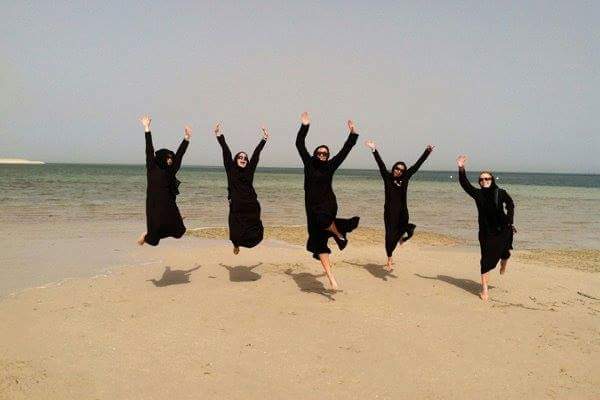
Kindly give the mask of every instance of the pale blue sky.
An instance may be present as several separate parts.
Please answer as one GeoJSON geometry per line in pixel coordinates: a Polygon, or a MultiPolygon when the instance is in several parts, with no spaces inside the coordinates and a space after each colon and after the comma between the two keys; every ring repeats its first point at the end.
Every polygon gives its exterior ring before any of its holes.
{"type": "Polygon", "coordinates": [[[308,147],[327,142],[336,150],[346,137],[345,119],[354,118],[362,138],[344,166],[350,168],[375,168],[372,158],[362,145],[363,139],[374,138],[389,165],[396,160],[414,161],[428,142],[438,146],[425,169],[454,169],[457,153],[470,155],[470,168],[518,171],[600,172],[600,3],[592,1],[458,2],[391,2],[385,1],[275,2],[130,2],[16,2],[2,4],[0,24],[0,157],[18,157],[55,162],[143,163],[143,132],[136,118],[145,111],[152,115],[156,146],[176,147],[188,122],[195,133],[184,164],[214,165],[220,162],[219,148],[211,132],[214,121],[221,120],[233,150],[251,150],[258,140],[262,122],[270,128],[273,138],[264,151],[261,163],[266,166],[300,166],[293,143],[301,111],[308,110],[313,118],[308,147]]]}

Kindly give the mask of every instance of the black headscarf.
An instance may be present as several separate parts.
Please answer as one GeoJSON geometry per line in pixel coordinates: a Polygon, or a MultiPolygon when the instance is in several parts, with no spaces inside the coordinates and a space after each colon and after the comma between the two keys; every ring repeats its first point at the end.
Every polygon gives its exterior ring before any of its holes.
{"type": "Polygon", "coordinates": [[[395,184],[400,185],[402,181],[407,170],[407,167],[405,163],[401,161],[397,161],[392,167],[391,174],[392,180],[393,180],[395,184]],[[401,175],[397,177],[394,176],[394,169],[400,165],[404,167],[404,169],[401,175]]]}
{"type": "Polygon", "coordinates": [[[175,154],[171,150],[165,149],[161,149],[155,152],[155,157],[156,163],[160,169],[164,170],[168,173],[169,179],[169,191],[176,197],[179,193],[178,188],[181,182],[175,177],[176,172],[173,167],[173,165],[169,166],[167,163],[167,158],[171,157],[173,164],[175,161],[175,154]]]}
{"type": "Polygon", "coordinates": [[[326,145],[319,145],[314,149],[313,154],[313,162],[316,167],[324,166],[328,163],[330,155],[330,150],[328,146],[326,145]],[[329,155],[328,159],[325,161],[320,160],[317,156],[317,151],[322,148],[325,148],[327,151],[329,155]]]}
{"type": "Polygon", "coordinates": [[[241,152],[236,153],[233,159],[234,165],[237,168],[242,170],[248,167],[249,159],[249,158],[248,154],[244,151],[239,151],[241,152]],[[245,167],[241,167],[239,166],[237,161],[240,154],[245,154],[247,158],[247,162],[245,167]]]}

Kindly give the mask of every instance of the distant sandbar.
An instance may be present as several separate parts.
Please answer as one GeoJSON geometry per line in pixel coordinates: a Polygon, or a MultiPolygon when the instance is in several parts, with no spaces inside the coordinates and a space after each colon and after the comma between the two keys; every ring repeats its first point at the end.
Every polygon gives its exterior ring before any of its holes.
{"type": "Polygon", "coordinates": [[[36,161],[21,159],[7,159],[9,158],[4,159],[0,158],[0,164],[34,164],[36,165],[45,164],[44,162],[40,161],[36,161]]]}

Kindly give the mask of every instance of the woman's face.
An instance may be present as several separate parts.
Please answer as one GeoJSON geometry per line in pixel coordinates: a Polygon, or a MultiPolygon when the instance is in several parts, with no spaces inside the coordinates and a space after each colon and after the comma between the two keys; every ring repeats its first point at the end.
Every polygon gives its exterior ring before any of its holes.
{"type": "Polygon", "coordinates": [[[319,147],[316,151],[315,156],[321,161],[327,161],[329,157],[329,152],[327,148],[323,147],[319,147]]]}
{"type": "Polygon", "coordinates": [[[245,168],[248,162],[248,157],[246,153],[242,152],[236,156],[236,164],[241,168],[245,168]]]}
{"type": "Polygon", "coordinates": [[[492,182],[492,176],[488,173],[481,173],[479,179],[479,183],[482,188],[488,188],[491,186],[492,182]]]}
{"type": "Polygon", "coordinates": [[[172,166],[173,162],[173,160],[171,156],[167,156],[165,161],[168,166],[172,166]]]}
{"type": "Polygon", "coordinates": [[[405,170],[405,167],[401,164],[397,164],[393,169],[392,173],[394,178],[396,178],[401,177],[405,170]]]}

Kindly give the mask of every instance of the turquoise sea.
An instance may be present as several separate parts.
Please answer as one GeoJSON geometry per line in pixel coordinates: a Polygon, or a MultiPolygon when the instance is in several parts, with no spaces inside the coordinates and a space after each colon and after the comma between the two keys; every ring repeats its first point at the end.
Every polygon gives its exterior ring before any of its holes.
{"type": "MultiPolygon", "coordinates": [[[[143,165],[105,165],[47,164],[43,165],[0,165],[0,224],[25,232],[34,226],[38,233],[43,227],[70,223],[89,225],[134,224],[144,228],[145,170],[143,165]]],[[[520,248],[600,248],[600,175],[520,173],[505,173],[499,172],[499,185],[507,190],[516,203],[516,225],[519,231],[515,244],[520,248]]],[[[456,171],[421,171],[415,175],[409,189],[409,207],[412,221],[421,229],[460,237],[472,242],[476,239],[476,210],[473,202],[462,190],[456,180],[456,171]]],[[[221,167],[183,167],[177,177],[182,181],[178,202],[188,227],[226,226],[227,211],[225,174],[221,167]]],[[[304,225],[302,170],[290,168],[258,168],[255,185],[263,211],[265,225],[304,225]]],[[[382,227],[383,187],[378,171],[372,170],[340,170],[334,180],[341,216],[359,215],[363,225],[382,227]]],[[[476,184],[476,175],[470,175],[472,182],[476,184]]]]}

